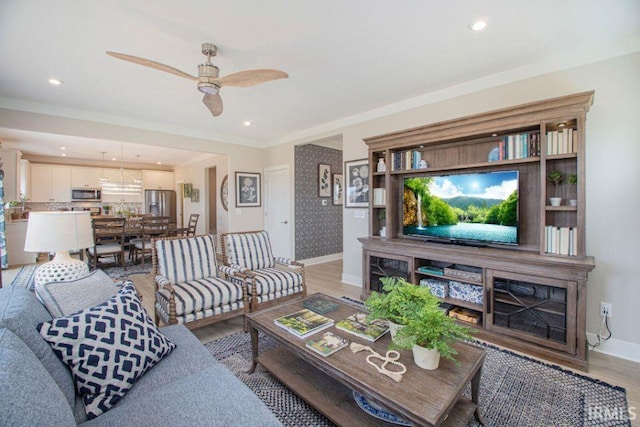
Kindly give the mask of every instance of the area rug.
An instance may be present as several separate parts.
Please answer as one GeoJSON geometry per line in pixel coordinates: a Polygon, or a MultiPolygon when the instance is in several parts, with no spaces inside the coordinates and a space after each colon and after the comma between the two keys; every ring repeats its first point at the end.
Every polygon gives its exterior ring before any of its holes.
{"type": "MultiPolygon", "coordinates": [[[[625,389],[488,345],[481,345],[487,352],[481,379],[480,392],[480,411],[486,426],[502,427],[507,426],[629,426],[626,393],[625,389]]],[[[263,401],[285,426],[297,427],[312,426],[332,426],[334,425],[260,367],[251,375],[246,373],[251,364],[250,334],[237,333],[206,344],[211,354],[229,369],[263,401]]],[[[272,338],[260,334],[260,351],[265,351],[278,345],[272,338]]],[[[470,387],[466,388],[465,396],[470,397],[470,387]]],[[[479,424],[471,421],[468,427],[475,427],[479,424]]],[[[370,416],[362,412],[363,417],[370,416]]]]}
{"type": "MultiPolygon", "coordinates": [[[[25,288],[33,291],[34,287],[34,278],[36,269],[40,264],[30,264],[22,267],[9,286],[16,287],[25,288]]],[[[147,263],[143,266],[138,264],[127,266],[126,271],[119,267],[113,267],[105,268],[102,270],[114,280],[125,278],[131,275],[138,274],[148,274],[152,267],[147,263]]]]}

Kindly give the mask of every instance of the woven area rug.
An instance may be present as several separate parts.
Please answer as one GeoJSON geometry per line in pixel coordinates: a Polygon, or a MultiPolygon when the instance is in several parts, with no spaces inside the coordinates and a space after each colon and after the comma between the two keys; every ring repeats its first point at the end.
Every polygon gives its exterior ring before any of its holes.
{"type": "MultiPolygon", "coordinates": [[[[24,288],[34,291],[34,277],[36,269],[39,264],[30,264],[22,267],[9,286],[24,288]]],[[[127,266],[126,271],[119,267],[104,268],[103,271],[110,277],[115,280],[125,278],[131,275],[138,274],[148,274],[151,269],[150,263],[145,263],[144,267],[138,264],[127,266]]]]}
{"type": "MultiPolygon", "coordinates": [[[[480,411],[486,426],[608,426],[630,426],[629,421],[614,414],[627,414],[626,390],[603,382],[487,345],[481,345],[487,352],[481,379],[480,394],[480,411]],[[613,415],[605,419],[606,412],[613,415]]],[[[251,376],[246,373],[251,363],[250,334],[236,333],[205,345],[212,355],[229,369],[263,401],[285,426],[297,427],[310,426],[332,426],[334,425],[260,367],[251,376]]],[[[264,351],[277,345],[274,339],[260,335],[260,351],[264,351]]],[[[478,423],[470,422],[468,427],[476,427],[478,423]]],[[[470,396],[470,390],[468,386],[465,395],[470,396]]],[[[370,416],[363,412],[362,417],[370,416]]]]}

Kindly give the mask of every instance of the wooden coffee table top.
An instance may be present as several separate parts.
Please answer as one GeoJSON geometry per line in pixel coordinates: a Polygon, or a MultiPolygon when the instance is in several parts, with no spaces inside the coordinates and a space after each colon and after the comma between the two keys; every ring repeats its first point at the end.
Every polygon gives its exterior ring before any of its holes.
{"type": "MultiPolygon", "coordinates": [[[[456,357],[460,364],[459,367],[446,359],[441,359],[439,368],[431,371],[419,368],[414,364],[411,350],[401,351],[400,361],[408,368],[400,384],[379,373],[365,361],[368,351],[353,353],[347,347],[325,358],[306,348],[305,342],[328,331],[354,342],[369,346],[378,353],[384,355],[388,349],[391,337],[387,334],[374,343],[337,329],[333,326],[302,340],[274,324],[274,320],[303,308],[302,300],[296,300],[261,311],[249,314],[248,319],[251,327],[273,337],[298,357],[352,389],[366,396],[373,402],[381,405],[401,417],[420,425],[440,425],[459,400],[465,387],[480,370],[485,356],[484,350],[464,343],[456,343],[452,346],[458,351],[456,357]]],[[[334,319],[335,323],[355,313],[363,311],[338,299],[320,294],[316,294],[308,297],[319,296],[338,303],[340,308],[323,315],[334,319]]],[[[260,357],[256,360],[260,363],[260,357]]]]}

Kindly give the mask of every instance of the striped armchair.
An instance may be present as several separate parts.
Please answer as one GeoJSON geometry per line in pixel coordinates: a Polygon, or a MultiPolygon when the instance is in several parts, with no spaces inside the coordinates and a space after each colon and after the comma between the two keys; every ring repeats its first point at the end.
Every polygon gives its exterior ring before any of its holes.
{"type": "Polygon", "coordinates": [[[272,251],[268,233],[264,231],[225,233],[221,235],[223,260],[226,268],[228,279],[236,283],[246,282],[251,312],[264,307],[286,300],[304,297],[307,293],[304,272],[304,264],[285,258],[274,257],[272,251]]]}
{"type": "Polygon", "coordinates": [[[224,279],[216,260],[215,239],[211,234],[186,238],[176,236],[154,239],[152,243],[152,260],[156,286],[155,299],[156,324],[160,319],[165,324],[183,324],[191,329],[237,316],[242,316],[248,312],[246,285],[240,281],[229,281],[224,279]]]}

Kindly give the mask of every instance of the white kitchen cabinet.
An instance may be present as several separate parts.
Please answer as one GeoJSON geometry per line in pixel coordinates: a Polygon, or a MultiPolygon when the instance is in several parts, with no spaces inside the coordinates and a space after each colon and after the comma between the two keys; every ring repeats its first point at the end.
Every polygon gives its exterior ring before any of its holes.
{"type": "Polygon", "coordinates": [[[175,190],[174,173],[170,171],[143,170],[143,184],[145,189],[175,190]]]}
{"type": "Polygon", "coordinates": [[[101,187],[100,186],[101,169],[96,168],[80,167],[71,167],[71,188],[89,188],[93,189],[101,187]]]}
{"type": "Polygon", "coordinates": [[[30,201],[35,202],[71,202],[71,168],[67,166],[35,164],[31,164],[31,194],[30,201]]]}
{"type": "Polygon", "coordinates": [[[4,188],[4,201],[19,201],[21,193],[20,184],[21,155],[22,157],[21,151],[14,150],[2,149],[0,152],[0,160],[4,174],[3,184],[4,188]]]}

